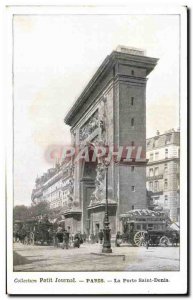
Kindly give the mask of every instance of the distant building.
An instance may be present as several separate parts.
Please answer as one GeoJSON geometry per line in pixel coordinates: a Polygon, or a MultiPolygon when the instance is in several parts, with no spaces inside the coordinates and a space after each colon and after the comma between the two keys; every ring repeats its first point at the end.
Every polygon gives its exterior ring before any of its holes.
{"type": "Polygon", "coordinates": [[[147,175],[148,204],[149,209],[163,209],[170,217],[174,221],[179,221],[180,211],[180,178],[179,174],[180,168],[180,132],[173,129],[168,131],[163,134],[157,133],[157,135],[151,138],[147,139],[146,146],[146,153],[148,161],[147,168],[147,175]]]}
{"type": "Polygon", "coordinates": [[[50,208],[65,207],[67,208],[69,206],[67,204],[71,198],[71,194],[73,193],[73,187],[74,183],[72,182],[71,175],[72,169],[71,171],[70,162],[64,162],[60,164],[56,164],[55,168],[47,169],[49,170],[40,177],[37,177],[35,183],[35,187],[32,191],[31,200],[33,205],[37,204],[42,201],[48,201],[50,208]]]}

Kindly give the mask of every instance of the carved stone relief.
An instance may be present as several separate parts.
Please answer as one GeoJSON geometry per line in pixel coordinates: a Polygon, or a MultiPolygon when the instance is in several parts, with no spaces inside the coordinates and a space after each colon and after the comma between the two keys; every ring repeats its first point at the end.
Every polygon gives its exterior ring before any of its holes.
{"type": "Polygon", "coordinates": [[[96,171],[97,173],[95,181],[95,189],[91,196],[91,205],[97,202],[99,202],[103,200],[105,196],[105,168],[102,164],[98,164],[97,167],[96,171]]]}
{"type": "Polygon", "coordinates": [[[79,140],[82,141],[86,140],[99,126],[98,111],[98,109],[80,129],[79,134],[79,140]]]}

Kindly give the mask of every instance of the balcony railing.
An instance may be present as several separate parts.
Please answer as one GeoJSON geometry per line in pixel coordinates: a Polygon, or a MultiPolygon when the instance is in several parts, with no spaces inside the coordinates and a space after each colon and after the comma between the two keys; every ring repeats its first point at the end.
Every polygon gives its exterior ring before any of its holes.
{"type": "Polygon", "coordinates": [[[41,188],[37,190],[33,190],[32,192],[32,196],[33,198],[38,197],[43,194],[43,189],[41,188]]]}
{"type": "Polygon", "coordinates": [[[155,191],[156,190],[152,191],[152,195],[154,196],[159,195],[163,195],[163,191],[164,190],[160,191],[161,190],[155,191]]]}
{"type": "Polygon", "coordinates": [[[149,181],[156,180],[163,179],[163,174],[158,175],[150,176],[146,177],[146,180],[149,181]]]}

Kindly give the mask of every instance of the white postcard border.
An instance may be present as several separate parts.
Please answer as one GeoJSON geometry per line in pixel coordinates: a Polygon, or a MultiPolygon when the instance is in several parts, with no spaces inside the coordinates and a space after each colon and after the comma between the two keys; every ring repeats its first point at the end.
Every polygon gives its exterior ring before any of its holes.
{"type": "Polygon", "coordinates": [[[7,7],[5,12],[6,34],[6,83],[5,94],[7,101],[7,120],[6,124],[7,130],[7,161],[6,165],[7,175],[7,288],[8,294],[107,294],[183,294],[187,292],[187,121],[186,119],[187,113],[187,13],[185,7],[174,7],[144,6],[136,7],[132,5],[128,7],[50,7],[28,7],[24,6],[20,7],[7,7]],[[102,13],[106,14],[110,14],[114,13],[119,14],[175,14],[180,14],[181,18],[181,49],[180,72],[180,116],[181,138],[181,163],[180,167],[181,205],[180,217],[181,223],[180,269],[180,271],[172,272],[42,272],[13,272],[13,254],[12,233],[13,225],[11,220],[13,220],[13,178],[12,174],[13,168],[13,136],[12,125],[13,127],[12,84],[12,18],[13,14],[32,14],[36,12],[39,14],[60,14],[79,13],[98,14],[102,13]],[[75,278],[77,283],[16,283],[17,279],[36,279],[43,278],[49,278],[64,278],[68,279],[75,278]],[[157,278],[161,279],[168,278],[169,282],[154,283],[150,282],[140,283],[123,283],[124,279],[138,279],[141,278],[157,278]],[[86,283],[85,279],[92,279],[103,278],[106,283],[86,283]],[[113,283],[115,278],[121,281],[118,283],[113,283]]]}

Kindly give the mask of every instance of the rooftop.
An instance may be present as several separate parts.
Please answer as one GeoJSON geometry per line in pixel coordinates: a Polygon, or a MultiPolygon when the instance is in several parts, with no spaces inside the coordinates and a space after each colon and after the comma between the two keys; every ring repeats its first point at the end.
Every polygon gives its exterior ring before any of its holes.
{"type": "Polygon", "coordinates": [[[146,145],[147,149],[145,150],[149,151],[153,149],[164,147],[168,145],[173,144],[180,145],[180,132],[173,129],[166,131],[165,133],[161,134],[158,132],[156,133],[158,134],[151,138],[148,138],[146,141],[146,145]]]}
{"type": "Polygon", "coordinates": [[[75,102],[65,117],[64,120],[65,123],[72,126],[74,122],[75,116],[77,119],[77,114],[83,107],[88,100],[92,92],[98,87],[102,77],[110,71],[117,62],[121,62],[130,66],[134,67],[145,68],[146,70],[146,75],[148,75],[154,68],[157,63],[158,59],[145,56],[145,51],[141,49],[125,47],[126,46],[118,46],[118,48],[109,55],[107,56],[93,76],[79,97],[75,102]]]}

